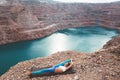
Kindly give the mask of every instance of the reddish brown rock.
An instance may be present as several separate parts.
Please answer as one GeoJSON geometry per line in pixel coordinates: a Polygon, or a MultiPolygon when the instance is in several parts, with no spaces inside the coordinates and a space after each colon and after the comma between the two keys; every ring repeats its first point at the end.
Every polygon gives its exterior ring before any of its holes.
{"type": "Polygon", "coordinates": [[[0,35],[4,37],[0,37],[0,44],[2,44],[19,41],[23,40],[27,40],[39,38],[49,35],[54,32],[58,30],[70,27],[87,26],[103,26],[120,30],[120,6],[119,4],[120,2],[116,3],[100,4],[87,4],[75,3],[70,4],[62,3],[50,2],[46,0],[40,2],[37,0],[6,0],[9,2],[5,3],[7,5],[1,5],[0,8],[0,26],[2,27],[0,30],[3,34],[0,35]],[[18,32],[16,33],[13,31],[11,31],[15,33],[7,34],[6,31],[2,29],[12,28],[15,29],[21,29],[16,31],[18,32]],[[9,40],[9,36],[14,36],[10,38],[9,40]],[[20,36],[16,37],[15,36],[19,35],[20,36]],[[48,27],[51,26],[52,24],[52,27],[48,27]],[[44,29],[45,31],[45,32],[43,31],[44,29]],[[47,32],[50,31],[52,32],[47,32]],[[13,37],[14,39],[12,39],[13,37]],[[18,38],[16,39],[14,38],[18,38]],[[13,35],[14,34],[16,35],[13,35]]]}
{"type": "Polygon", "coordinates": [[[114,38],[108,42],[106,43],[108,44],[104,45],[103,49],[104,48],[105,49],[109,47],[118,46],[116,45],[120,44],[120,36],[118,36],[114,38]]]}

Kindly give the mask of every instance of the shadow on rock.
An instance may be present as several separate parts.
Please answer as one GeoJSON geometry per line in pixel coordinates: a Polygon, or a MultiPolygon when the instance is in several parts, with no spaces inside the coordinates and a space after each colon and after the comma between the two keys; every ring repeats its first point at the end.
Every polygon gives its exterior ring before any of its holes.
{"type": "MultiPolygon", "coordinates": [[[[45,73],[38,75],[31,75],[30,78],[37,77],[50,76],[63,75],[70,74],[74,74],[76,71],[72,68],[74,67],[71,68],[68,70],[62,73],[45,73]]],[[[36,70],[38,70],[37,68],[36,70]]],[[[33,70],[32,69],[32,71],[33,71],[33,70]]]]}

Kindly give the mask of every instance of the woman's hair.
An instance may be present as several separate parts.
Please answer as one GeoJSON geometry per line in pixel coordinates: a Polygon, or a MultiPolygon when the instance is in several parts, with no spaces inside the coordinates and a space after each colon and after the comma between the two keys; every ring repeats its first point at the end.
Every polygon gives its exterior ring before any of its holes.
{"type": "Polygon", "coordinates": [[[72,63],[68,62],[65,66],[67,67],[68,66],[72,63]]]}

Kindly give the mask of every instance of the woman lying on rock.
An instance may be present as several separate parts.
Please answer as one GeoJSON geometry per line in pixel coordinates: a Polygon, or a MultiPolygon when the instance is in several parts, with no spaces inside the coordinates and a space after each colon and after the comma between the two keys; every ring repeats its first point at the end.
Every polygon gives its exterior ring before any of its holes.
{"type": "Polygon", "coordinates": [[[62,62],[53,66],[53,67],[41,69],[36,71],[31,72],[29,71],[26,72],[26,74],[30,76],[31,75],[39,75],[45,73],[61,73],[66,71],[71,68],[73,63],[72,60],[66,60],[62,62]]]}

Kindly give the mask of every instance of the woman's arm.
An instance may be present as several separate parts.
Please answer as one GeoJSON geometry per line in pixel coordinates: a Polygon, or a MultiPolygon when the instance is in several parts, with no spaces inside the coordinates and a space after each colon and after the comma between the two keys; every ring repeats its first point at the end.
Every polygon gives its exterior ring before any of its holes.
{"type": "Polygon", "coordinates": [[[67,70],[72,67],[73,63],[72,60],[67,67],[66,65],[66,70],[67,70]]]}
{"type": "Polygon", "coordinates": [[[73,63],[72,61],[68,63],[63,66],[60,66],[55,69],[55,73],[61,73],[66,71],[70,68],[72,67],[73,63]]]}

